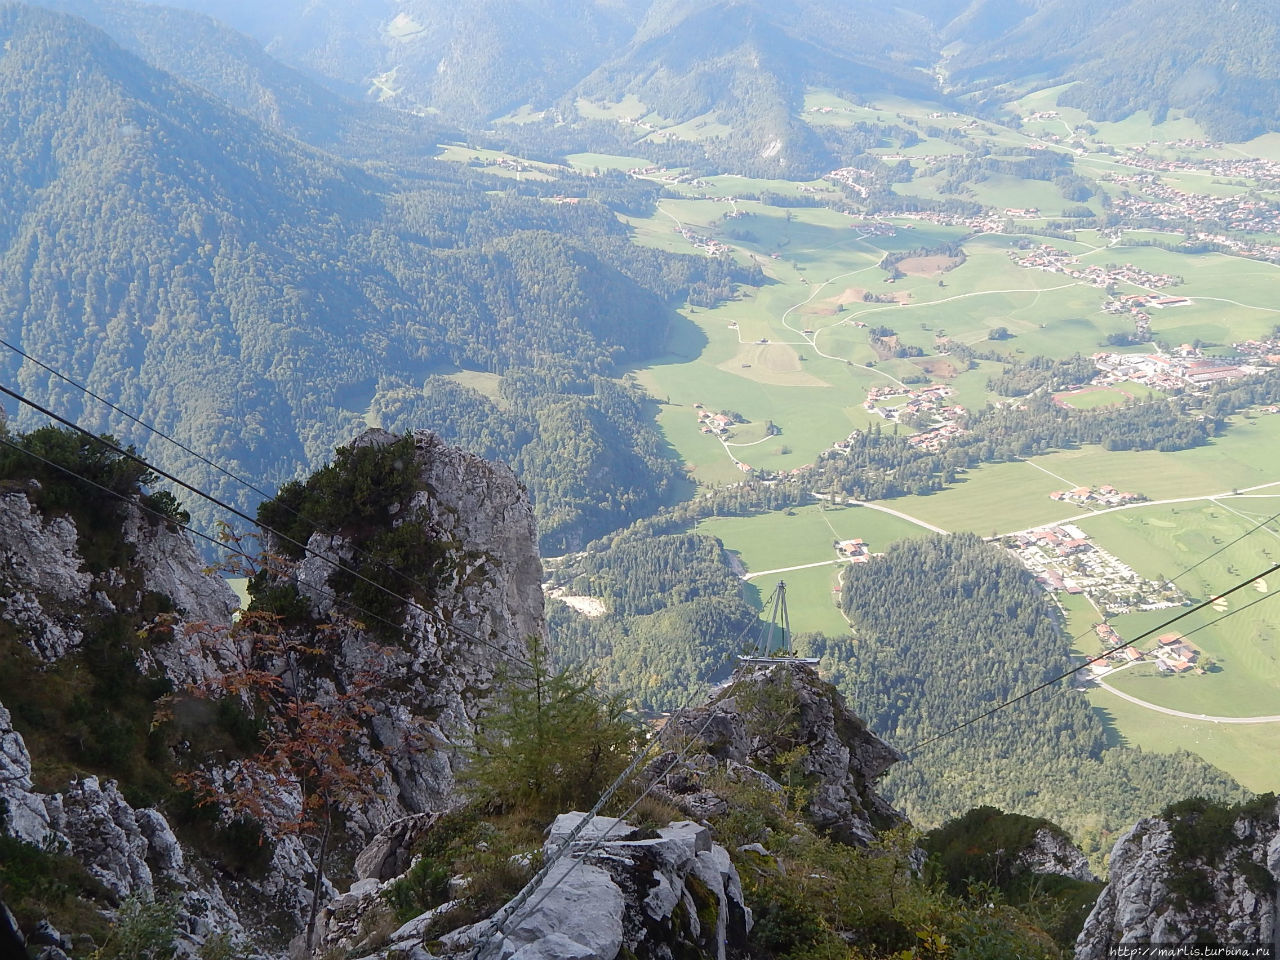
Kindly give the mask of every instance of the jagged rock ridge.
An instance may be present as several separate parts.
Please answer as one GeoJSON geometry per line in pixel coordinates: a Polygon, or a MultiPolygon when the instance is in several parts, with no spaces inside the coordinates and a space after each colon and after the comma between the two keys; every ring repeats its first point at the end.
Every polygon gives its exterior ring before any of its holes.
{"type": "Polygon", "coordinates": [[[724,811],[726,802],[705,785],[706,774],[720,768],[733,778],[745,779],[775,793],[784,789],[771,775],[796,764],[795,773],[811,784],[804,811],[809,821],[842,841],[869,844],[881,830],[905,821],[871,786],[902,756],[873,733],[849,710],[842,696],[804,663],[783,661],[777,665],[761,664],[741,667],[730,685],[707,705],[680,713],[663,735],[672,746],[695,739],[704,749],[670,770],[676,751],[654,761],[647,770],[650,777],[664,776],[656,792],[697,817],[724,811]]]}
{"type": "Polygon", "coordinates": [[[1176,804],[1161,817],[1143,819],[1117,840],[1110,859],[1110,881],[1099,898],[1077,941],[1076,960],[1098,960],[1108,956],[1111,943],[1183,943],[1262,944],[1278,945],[1277,902],[1280,897],[1280,826],[1275,795],[1268,795],[1230,809],[1195,799],[1176,804]]]}
{"type": "MultiPolygon", "coordinates": [[[[391,659],[397,682],[374,703],[368,731],[368,748],[405,745],[412,730],[413,748],[388,755],[381,802],[351,813],[347,829],[357,841],[410,814],[443,809],[453,803],[457,745],[468,740],[494,683],[512,659],[521,657],[524,637],[543,634],[541,578],[533,516],[525,491],[509,470],[447,446],[433,434],[421,431],[410,440],[411,494],[401,502],[383,503],[385,526],[416,524],[423,536],[444,545],[445,560],[432,594],[405,608],[391,659]]],[[[218,673],[222,665],[216,651],[193,646],[183,622],[216,632],[229,623],[236,599],[223,580],[208,574],[191,541],[172,524],[157,520],[134,504],[94,518],[38,505],[38,485],[23,491],[10,484],[0,496],[0,637],[11,653],[52,669],[96,642],[104,618],[126,617],[133,630],[168,609],[179,621],[172,630],[154,631],[137,641],[135,675],[165,679],[175,689],[218,673]],[[115,565],[104,567],[97,551],[104,538],[114,544],[115,565]]],[[[60,789],[42,792],[33,779],[32,756],[12,714],[0,704],[0,789],[9,834],[37,846],[49,842],[68,850],[116,897],[153,896],[161,887],[179,892],[179,927],[194,943],[215,930],[248,936],[261,950],[282,945],[296,930],[261,925],[263,917],[305,917],[314,867],[306,844],[295,836],[278,837],[258,878],[231,877],[180,842],[163,811],[129,804],[116,781],[84,772],[60,789]]],[[[296,567],[296,587],[320,615],[336,614],[344,593],[329,580],[334,568],[312,555],[296,567]]],[[[335,690],[348,680],[384,642],[348,617],[334,665],[335,690]]],[[[314,553],[350,561],[354,547],[347,536],[315,532],[308,545],[314,553]]],[[[399,438],[371,431],[356,446],[386,446],[399,438]]],[[[278,803],[296,802],[284,789],[278,803]]]]}

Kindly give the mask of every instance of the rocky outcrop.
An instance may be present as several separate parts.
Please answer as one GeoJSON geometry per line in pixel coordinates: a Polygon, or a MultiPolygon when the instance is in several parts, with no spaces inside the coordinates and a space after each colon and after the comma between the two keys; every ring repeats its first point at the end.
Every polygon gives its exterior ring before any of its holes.
{"type": "Polygon", "coordinates": [[[1020,869],[1033,873],[1057,875],[1084,882],[1096,881],[1085,855],[1063,832],[1042,826],[1035,834],[1031,843],[1017,854],[1020,869]]]}
{"type": "Polygon", "coordinates": [[[83,561],[79,555],[77,528],[67,517],[44,518],[23,492],[0,494],[0,618],[14,627],[28,647],[44,660],[51,662],[63,657],[83,640],[78,614],[69,613],[91,601],[93,577],[83,570],[83,561]]]}
{"type": "MultiPolygon", "coordinates": [[[[408,502],[386,504],[386,525],[417,524],[429,540],[447,546],[444,574],[428,597],[406,607],[399,640],[391,646],[362,631],[349,631],[342,645],[346,671],[357,671],[370,657],[390,657],[382,666],[398,678],[393,690],[375,695],[372,728],[391,772],[383,805],[362,812],[367,836],[405,815],[443,810],[454,802],[455,776],[461,760],[456,745],[469,741],[477,718],[500,675],[525,659],[525,639],[544,634],[541,562],[537,553],[533,511],[523,487],[508,468],[449,446],[429,430],[413,433],[415,490],[408,502]]],[[[299,589],[310,598],[316,615],[328,616],[336,606],[332,584],[335,562],[350,563],[356,552],[350,539],[319,531],[309,538],[307,555],[295,573],[299,589]]],[[[358,437],[352,446],[388,446],[401,438],[373,429],[358,437]]]]}
{"type": "Polygon", "coordinates": [[[91,573],[81,551],[79,530],[67,515],[44,516],[23,491],[0,494],[0,619],[13,626],[24,645],[46,662],[57,661],[82,645],[86,621],[97,615],[139,609],[145,592],[165,595],[174,610],[186,619],[226,623],[236,605],[235,595],[223,580],[205,573],[205,564],[188,537],[177,527],[160,521],[134,504],[122,505],[119,537],[132,546],[131,558],[124,568],[91,573]]]}
{"type": "Polygon", "coordinates": [[[1110,859],[1110,879],[1083,928],[1076,945],[1076,960],[1098,960],[1109,956],[1110,943],[1275,943],[1277,938],[1277,898],[1280,893],[1280,831],[1275,804],[1231,811],[1233,818],[1186,811],[1171,819],[1149,818],[1140,821],[1117,841],[1110,859]]]}
{"type": "Polygon", "coordinates": [[[0,810],[4,815],[0,820],[0,829],[17,838],[33,844],[40,844],[50,831],[48,814],[42,798],[34,792],[31,776],[31,760],[23,738],[13,727],[9,711],[0,703],[0,802],[0,810]]]}
{"type": "MultiPolygon", "coordinates": [[[[403,827],[453,805],[459,744],[470,740],[476,719],[503,672],[524,657],[524,638],[543,633],[541,579],[532,510],[523,488],[509,470],[452,448],[425,431],[412,437],[412,492],[386,505],[386,529],[412,523],[446,552],[429,590],[417,592],[391,642],[354,623],[344,624],[328,689],[342,690],[372,662],[395,680],[372,694],[366,753],[369,768],[386,770],[376,803],[349,812],[347,835],[367,838],[396,821],[403,827]]],[[[179,622],[172,631],[153,631],[138,645],[137,666],[143,678],[163,675],[176,686],[209,679],[244,654],[220,627],[229,623],[236,600],[222,579],[204,573],[205,563],[179,528],[127,504],[87,538],[69,516],[42,513],[23,489],[0,493],[0,640],[22,646],[46,664],[79,654],[98,623],[113,617],[128,638],[151,622],[156,610],[172,609],[179,622]],[[87,563],[82,553],[105,542],[115,567],[87,563]],[[208,631],[183,631],[192,621],[209,625],[208,631]],[[225,638],[202,646],[196,634],[225,638]]],[[[287,836],[272,844],[272,858],[259,877],[231,876],[183,846],[160,811],[132,808],[112,780],[81,776],[51,795],[36,790],[26,743],[0,705],[0,792],[9,832],[32,844],[52,842],[70,851],[117,897],[171,890],[180,898],[180,925],[195,942],[212,931],[244,933],[263,951],[294,932],[283,918],[305,919],[314,867],[301,840],[287,836]],[[259,924],[271,916],[274,929],[259,924]]],[[[309,556],[297,567],[297,585],[321,616],[334,611],[333,565],[309,556]]],[[[403,871],[414,830],[384,839],[383,855],[368,868],[380,877],[403,871]]],[[[344,561],[353,558],[353,543],[318,532],[310,538],[310,550],[344,561]]],[[[397,439],[374,430],[356,441],[359,446],[385,445],[397,439]]],[[[283,787],[278,805],[299,800],[283,787]]]]}
{"type": "Polygon", "coordinates": [[[412,815],[393,822],[377,834],[355,859],[354,870],[357,880],[371,879],[380,882],[392,879],[399,876],[410,868],[412,860],[412,851],[417,841],[428,833],[441,817],[440,813],[412,815]]]}
{"type": "MultiPolygon", "coordinates": [[[[620,957],[702,957],[720,960],[743,958],[752,922],[737,872],[724,848],[712,843],[711,830],[693,822],[675,822],[656,830],[638,831],[632,824],[614,818],[594,817],[523,905],[497,930],[492,919],[448,932],[447,918],[453,903],[443,904],[383,936],[383,945],[368,957],[459,958],[471,955],[478,945],[485,944],[485,960],[615,960],[620,957]],[[429,930],[431,949],[424,942],[429,930]]],[[[323,948],[360,952],[381,907],[381,894],[390,884],[368,879],[357,882],[349,893],[330,904],[325,910],[323,948]]],[[[586,814],[562,814],[552,825],[544,847],[549,852],[558,849],[586,814]]]]}
{"type": "Polygon", "coordinates": [[[793,775],[807,784],[805,815],[814,825],[844,842],[870,843],[881,829],[905,822],[871,786],[901,755],[874,734],[849,710],[840,694],[808,665],[793,661],[741,666],[729,685],[706,706],[680,712],[664,731],[664,738],[674,749],[648,766],[649,779],[662,778],[654,792],[699,818],[725,811],[728,803],[709,785],[713,772],[773,792],[783,791],[779,780],[793,775]],[[693,740],[700,748],[692,751],[679,747],[689,758],[673,766],[677,746],[693,740]]]}

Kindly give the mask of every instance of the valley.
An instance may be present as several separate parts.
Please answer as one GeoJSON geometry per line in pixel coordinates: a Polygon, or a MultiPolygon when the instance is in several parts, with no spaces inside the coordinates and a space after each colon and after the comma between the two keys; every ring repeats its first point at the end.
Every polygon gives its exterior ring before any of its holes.
{"type": "MultiPolygon", "coordinates": [[[[1280,141],[1269,6],[1248,0],[1214,33],[1207,0],[1180,3],[1181,46],[1142,31],[1150,0],[1125,0],[1105,15],[1074,0],[957,6],[936,0],[791,4],[477,0],[462,13],[436,0],[364,8],[325,0],[268,5],[183,3],[226,19],[101,0],[0,8],[0,94],[12,118],[0,151],[0,376],[17,388],[5,409],[15,432],[44,425],[27,399],[50,405],[249,511],[371,426],[401,434],[428,426],[447,442],[508,465],[528,490],[545,564],[549,649],[654,723],[722,680],[759,638],[762,608],[778,579],[786,579],[795,641],[878,735],[910,756],[884,784],[890,800],[927,828],[983,803],[1056,821],[1078,838],[1097,870],[1119,831],[1182,796],[1229,801],[1274,787],[1280,669],[1270,597],[1280,584],[1271,567],[1280,497],[1280,141]],[[1163,629],[1164,620],[1207,600],[1207,608],[1163,629]],[[145,419],[188,446],[181,455],[145,419]],[[1107,652],[1094,675],[1072,671],[1107,652]],[[1047,52],[1045,36],[1074,38],[1047,52]]],[[[218,508],[187,502],[196,529],[212,531],[218,508]]]]}
{"type": "MultiPolygon", "coordinates": [[[[571,156],[579,170],[621,169],[662,186],[664,194],[648,217],[625,216],[636,242],[663,250],[726,257],[760,269],[766,280],[713,307],[684,306],[668,328],[664,355],[633,373],[659,404],[656,423],[698,490],[713,491],[752,478],[809,489],[809,505],[700,520],[690,529],[719,540],[740,565],[747,598],[758,606],[776,579],[785,578],[796,632],[847,637],[850,625],[838,605],[844,570],[853,562],[837,545],[856,538],[867,542],[871,562],[892,543],[942,530],[993,537],[1064,522],[1078,523],[1093,544],[1151,578],[1174,578],[1190,604],[1270,564],[1273,516],[1280,473],[1280,417],[1249,403],[1227,414],[1217,435],[1177,450],[1107,449],[1095,442],[961,467],[944,486],[854,506],[828,493],[814,465],[836,457],[849,435],[870,431],[916,436],[944,454],[973,411],[1017,402],[999,390],[999,378],[1035,359],[1148,354],[1184,356],[1187,371],[1231,366],[1245,341],[1273,342],[1280,314],[1272,297],[1280,253],[1280,224],[1269,142],[1218,144],[1187,118],[1094,124],[1046,91],[1007,105],[1023,121],[1007,124],[886,96],[859,105],[817,89],[807,94],[802,118],[813,127],[895,126],[900,137],[867,150],[867,165],[814,180],[763,179],[635,164],[635,157],[571,156]],[[1079,486],[1133,491],[1145,502],[1072,504],[1055,496],[1079,486]],[[1214,220],[1226,210],[1251,212],[1244,230],[1214,220]],[[1223,559],[1206,560],[1219,544],[1237,538],[1223,559]]],[[[1268,715],[1280,708],[1280,677],[1267,650],[1276,614],[1261,604],[1217,623],[1226,610],[1211,611],[1180,626],[1217,666],[1200,675],[1169,677],[1142,663],[1105,682],[1150,705],[1148,709],[1096,687],[1088,694],[1117,742],[1193,751],[1257,790],[1280,786],[1266,759],[1278,730],[1266,724],[1235,728],[1160,714],[1160,708],[1214,716],[1268,715]],[[1173,723],[1190,732],[1171,739],[1173,723]]],[[[1053,391],[1055,403],[1080,411],[1123,409],[1202,389],[1190,382],[1116,378],[1109,387],[1053,391]]],[[[1093,628],[1105,615],[1088,597],[1061,595],[1065,626],[1079,655],[1100,653],[1093,628]]],[[[1107,618],[1125,640],[1180,610],[1174,608],[1107,618]]]]}

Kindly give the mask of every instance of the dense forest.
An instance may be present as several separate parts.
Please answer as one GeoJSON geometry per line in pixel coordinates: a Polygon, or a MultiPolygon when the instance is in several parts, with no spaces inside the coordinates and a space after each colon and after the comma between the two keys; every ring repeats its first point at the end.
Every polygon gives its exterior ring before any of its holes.
{"type": "MultiPolygon", "coordinates": [[[[659,253],[634,246],[611,209],[591,199],[582,177],[544,186],[517,184],[439,163],[406,176],[352,165],[268,131],[253,120],[137,60],[81,21],[25,6],[0,9],[0,97],[7,105],[0,126],[0,332],[6,340],[238,474],[274,485],[319,462],[387,405],[417,417],[428,396],[416,405],[403,391],[435,375],[467,370],[499,375],[528,370],[511,387],[526,435],[535,422],[539,446],[514,445],[493,453],[521,461],[536,490],[542,529],[552,550],[597,536],[664,498],[672,475],[633,389],[603,383],[625,363],[641,361],[662,343],[672,304],[690,297],[712,303],[751,275],[723,261],[659,253]],[[547,452],[580,437],[607,447],[560,458],[547,452]],[[586,197],[575,205],[550,202],[557,192],[586,197]]],[[[195,458],[177,452],[38,366],[6,352],[0,372],[26,394],[95,430],[112,430],[166,467],[234,502],[247,503],[244,489],[195,458]]],[[[623,182],[615,202],[634,208],[653,203],[654,187],[623,182]]],[[[41,418],[11,408],[19,427],[37,426],[41,418]]],[[[608,194],[614,181],[599,177],[592,188],[608,194]]]]}
{"type": "MultiPolygon", "coordinates": [[[[1019,14],[1005,21],[993,19],[977,27],[974,43],[953,60],[950,79],[964,89],[983,90],[993,83],[1038,81],[1042,85],[1073,80],[1059,102],[1083,109],[1095,120],[1119,120],[1139,110],[1147,110],[1158,123],[1175,110],[1193,117],[1216,139],[1246,140],[1280,124],[1279,60],[1280,12],[1270,0],[1243,0],[1227,5],[1211,0],[1124,0],[1053,0],[1038,4],[1020,4],[1019,14]]],[[[987,4],[988,8],[1009,10],[1012,5],[987,4]]]]}
{"type": "Polygon", "coordinates": [[[597,680],[608,689],[621,692],[645,710],[670,711],[705,693],[708,677],[726,677],[735,656],[753,641],[758,621],[755,611],[744,599],[721,544],[713,538],[695,534],[639,535],[629,531],[614,538],[610,550],[592,550],[569,559],[553,574],[560,592],[602,599],[610,615],[599,618],[584,617],[557,600],[548,604],[549,628],[558,654],[567,661],[589,664],[600,671],[597,680]]]}
{"type": "Polygon", "coordinates": [[[1141,816],[1157,814],[1170,796],[1241,797],[1241,789],[1225,775],[1191,753],[1154,754],[1108,745],[1109,729],[1084,698],[1063,682],[931,744],[917,745],[1069,669],[1070,642],[1049,599],[1030,574],[1005,551],[970,534],[896,542],[877,563],[850,567],[844,578],[842,605],[853,626],[853,640],[812,637],[810,648],[869,725],[911,756],[884,782],[895,800],[918,825],[936,825],[959,810],[990,803],[1007,811],[1048,818],[1065,827],[1093,855],[1108,847],[1112,834],[1141,816]]]}

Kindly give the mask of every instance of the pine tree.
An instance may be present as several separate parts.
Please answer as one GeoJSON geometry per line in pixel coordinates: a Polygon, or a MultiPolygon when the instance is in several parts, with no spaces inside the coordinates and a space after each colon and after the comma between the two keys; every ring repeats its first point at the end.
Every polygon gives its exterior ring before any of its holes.
{"type": "Polygon", "coordinates": [[[600,700],[593,695],[591,678],[576,667],[553,671],[543,641],[532,637],[528,643],[528,668],[524,673],[502,677],[492,709],[483,717],[471,751],[471,765],[465,780],[480,800],[496,807],[523,809],[548,816],[572,808],[589,806],[624,767],[640,738],[640,730],[627,718],[620,698],[600,700]]]}

